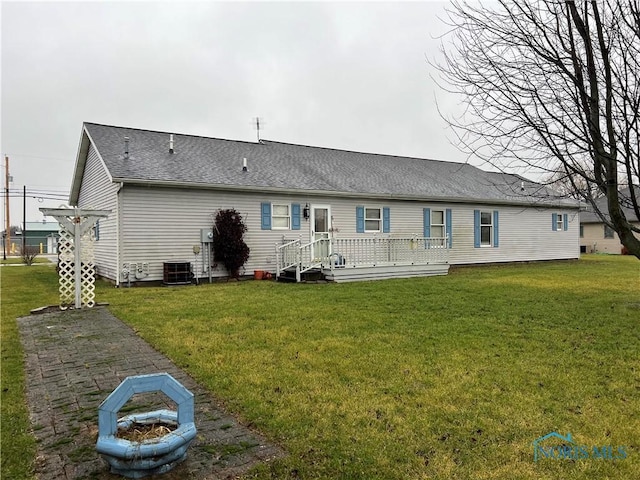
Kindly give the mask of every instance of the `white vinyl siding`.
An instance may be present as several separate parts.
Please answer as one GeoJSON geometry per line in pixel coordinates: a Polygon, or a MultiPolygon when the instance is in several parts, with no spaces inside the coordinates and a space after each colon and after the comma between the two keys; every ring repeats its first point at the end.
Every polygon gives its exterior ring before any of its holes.
{"type": "Polygon", "coordinates": [[[78,200],[78,207],[105,210],[111,210],[111,214],[106,218],[100,219],[99,230],[99,241],[95,242],[94,251],[97,275],[116,280],[118,268],[117,249],[117,223],[118,219],[117,202],[117,196],[118,186],[112,183],[94,147],[91,145],[88,150],[87,159],[78,200]]]}
{"type": "MultiPolygon", "coordinates": [[[[265,202],[275,205],[291,205],[295,203],[305,203],[306,197],[279,195],[268,195],[264,193],[245,193],[179,188],[150,188],[125,185],[121,193],[122,231],[122,263],[149,263],[149,280],[162,280],[163,262],[175,260],[194,262],[193,245],[200,245],[200,229],[208,229],[212,227],[216,212],[220,209],[234,208],[240,213],[247,228],[244,239],[250,249],[250,256],[241,274],[251,275],[257,269],[275,272],[275,245],[281,243],[283,239],[290,240],[302,238],[305,243],[309,241],[309,220],[302,220],[302,230],[262,230],[261,225],[261,205],[265,202]]],[[[204,252],[198,256],[198,277],[203,278],[209,275],[203,271],[202,261],[205,257],[204,252]]],[[[219,265],[213,271],[212,276],[219,277],[228,275],[223,266],[219,265]]]]}
{"type": "Polygon", "coordinates": [[[529,261],[563,259],[579,258],[579,227],[577,210],[568,212],[568,229],[562,236],[551,230],[549,226],[552,209],[531,208],[499,205],[475,205],[467,205],[453,206],[453,230],[454,244],[450,254],[450,263],[455,264],[464,264],[529,261]],[[473,213],[474,208],[484,212],[499,211],[499,248],[473,248],[474,237],[473,230],[474,226],[473,213]]]}
{"type": "MultiPolygon", "coordinates": [[[[333,227],[338,229],[338,236],[354,238],[379,236],[384,237],[423,236],[424,222],[423,208],[429,208],[433,211],[452,209],[452,235],[454,240],[450,255],[450,264],[463,264],[564,259],[579,258],[579,228],[577,210],[568,210],[568,230],[562,235],[558,235],[549,228],[550,216],[557,209],[530,208],[519,206],[513,206],[482,204],[466,204],[392,200],[384,201],[384,205],[391,209],[393,221],[393,229],[391,234],[375,233],[356,233],[356,206],[375,203],[360,199],[338,199],[324,196],[318,203],[329,203],[332,209],[333,227]],[[488,212],[499,211],[500,231],[499,236],[500,248],[474,248],[474,211],[477,209],[488,212]]],[[[310,205],[315,202],[310,198],[310,205]]]]}
{"type": "MultiPolygon", "coordinates": [[[[311,227],[309,219],[301,219],[301,230],[262,230],[261,225],[261,205],[265,202],[275,205],[309,204],[311,209],[315,205],[330,205],[332,234],[342,238],[385,236],[423,236],[423,208],[431,208],[431,213],[452,208],[452,230],[454,241],[450,256],[450,264],[462,264],[578,258],[578,214],[569,213],[569,230],[567,235],[559,236],[549,228],[550,209],[484,205],[388,200],[383,204],[391,209],[394,228],[391,234],[374,232],[356,233],[356,211],[357,206],[380,203],[363,199],[348,199],[326,196],[287,195],[258,193],[247,193],[175,188],[153,188],[125,185],[120,193],[121,229],[121,262],[149,263],[149,280],[161,280],[163,263],[170,260],[194,261],[193,246],[200,244],[200,229],[211,228],[217,209],[234,208],[242,215],[247,227],[245,240],[252,252],[242,274],[250,275],[255,270],[275,271],[275,245],[285,240],[300,240],[305,243],[310,241],[311,227]],[[500,248],[474,248],[474,209],[488,212],[500,209],[500,248]]],[[[203,255],[198,256],[198,277],[203,278],[207,276],[202,267],[203,255]]],[[[213,276],[226,276],[226,271],[219,265],[213,272],[213,276]]],[[[103,243],[105,222],[101,221],[101,240],[99,244],[103,243]]]]}

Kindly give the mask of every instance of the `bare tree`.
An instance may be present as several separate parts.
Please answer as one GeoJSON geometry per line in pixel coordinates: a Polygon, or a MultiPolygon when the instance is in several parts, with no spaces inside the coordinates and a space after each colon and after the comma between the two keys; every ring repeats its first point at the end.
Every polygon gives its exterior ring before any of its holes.
{"type": "Polygon", "coordinates": [[[522,166],[542,177],[565,178],[571,194],[584,200],[595,208],[595,199],[604,195],[607,199],[607,212],[602,212],[603,220],[617,232],[623,245],[634,255],[640,259],[640,229],[631,223],[640,221],[640,208],[638,204],[640,169],[639,111],[640,105],[640,8],[638,0],[596,0],[585,1],[535,0],[523,2],[499,0],[488,7],[481,4],[454,1],[448,12],[448,22],[452,28],[442,41],[443,61],[437,65],[445,81],[440,83],[446,90],[465,96],[466,110],[460,117],[446,119],[453,128],[463,149],[506,171],[517,165],[522,166]],[[631,203],[633,214],[627,217],[621,207],[621,201],[631,203]],[[620,199],[622,185],[631,187],[629,198],[620,199]]]}
{"type": "MultiPolygon", "coordinates": [[[[543,175],[541,179],[542,183],[551,187],[553,192],[563,197],[579,200],[586,198],[601,198],[602,194],[594,184],[590,183],[582,177],[577,176],[566,172],[559,168],[557,171],[543,175]]],[[[581,165],[582,170],[589,170],[589,165],[581,165]]]]}

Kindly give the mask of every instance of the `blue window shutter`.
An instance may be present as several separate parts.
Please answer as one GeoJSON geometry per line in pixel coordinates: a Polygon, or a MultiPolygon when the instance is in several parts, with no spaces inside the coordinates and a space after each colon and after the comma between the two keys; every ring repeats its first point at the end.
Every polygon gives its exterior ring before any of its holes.
{"type": "Polygon", "coordinates": [[[390,211],[389,207],[384,207],[383,210],[383,233],[389,233],[390,231],[390,211]]]}
{"type": "Polygon", "coordinates": [[[494,212],[493,210],[493,234],[494,232],[493,244],[494,248],[499,246],[499,213],[496,209],[494,212]]]}
{"type": "Polygon", "coordinates": [[[267,202],[263,202],[261,205],[261,230],[271,230],[271,204],[267,202]]]}
{"type": "Polygon", "coordinates": [[[429,238],[430,236],[430,209],[428,208],[424,208],[423,211],[423,234],[425,238],[429,238]]]}
{"type": "Polygon", "coordinates": [[[452,248],[452,210],[450,209],[446,209],[445,214],[446,219],[445,221],[446,225],[445,226],[446,234],[448,237],[448,248],[452,248]]]}
{"type": "Polygon", "coordinates": [[[568,214],[563,214],[563,230],[566,231],[568,230],[568,214]]]}
{"type": "Polygon", "coordinates": [[[300,215],[300,204],[292,204],[291,207],[292,215],[291,219],[292,225],[292,230],[300,230],[301,226],[300,215]]]}
{"type": "Polygon", "coordinates": [[[552,213],[552,229],[553,231],[557,231],[557,213],[552,213]]]}
{"type": "Polygon", "coordinates": [[[364,206],[357,206],[356,209],[356,232],[359,233],[364,233],[365,229],[364,214],[364,206]]]}
{"type": "Polygon", "coordinates": [[[479,249],[480,245],[480,210],[474,210],[474,247],[479,249]]]}

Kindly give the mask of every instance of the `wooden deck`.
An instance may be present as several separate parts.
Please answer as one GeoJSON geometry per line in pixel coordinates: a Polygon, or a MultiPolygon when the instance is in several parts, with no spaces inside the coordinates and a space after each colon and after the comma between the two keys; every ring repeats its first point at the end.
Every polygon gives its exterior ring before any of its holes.
{"type": "Polygon", "coordinates": [[[401,278],[422,277],[440,275],[447,275],[449,270],[449,264],[437,264],[433,265],[379,265],[367,267],[358,267],[326,269],[321,270],[326,280],[338,283],[346,282],[376,280],[395,278],[401,278]]]}
{"type": "Polygon", "coordinates": [[[344,282],[440,275],[449,274],[449,251],[447,238],[427,238],[414,236],[405,238],[362,238],[322,239],[303,245],[298,240],[276,247],[276,256],[278,264],[277,280],[302,281],[308,272],[320,272],[325,280],[336,282],[344,282]]]}

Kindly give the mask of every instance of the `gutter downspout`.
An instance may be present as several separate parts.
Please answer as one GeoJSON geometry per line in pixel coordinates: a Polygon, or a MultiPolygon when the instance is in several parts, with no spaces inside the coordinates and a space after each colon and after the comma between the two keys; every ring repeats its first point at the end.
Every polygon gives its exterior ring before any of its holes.
{"type": "Polygon", "coordinates": [[[124,186],[124,182],[120,182],[118,188],[116,192],[116,204],[115,208],[116,220],[115,224],[116,232],[116,288],[120,288],[121,278],[121,269],[120,246],[121,241],[120,234],[120,225],[121,219],[120,210],[121,212],[120,203],[120,193],[124,186]]]}

